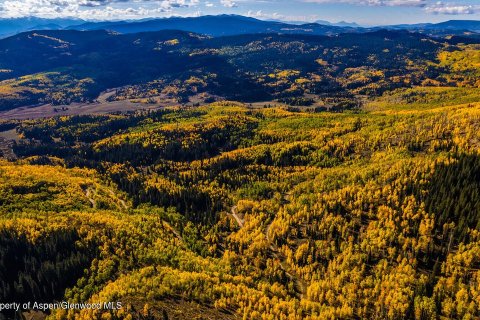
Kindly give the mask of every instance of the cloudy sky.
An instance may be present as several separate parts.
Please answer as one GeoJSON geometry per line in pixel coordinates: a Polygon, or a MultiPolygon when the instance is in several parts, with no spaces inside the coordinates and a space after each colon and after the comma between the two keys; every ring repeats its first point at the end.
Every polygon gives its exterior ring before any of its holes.
{"type": "Polygon", "coordinates": [[[309,22],[319,20],[356,22],[365,25],[373,25],[443,21],[451,19],[480,19],[480,0],[336,0],[183,0],[0,0],[0,17],[21,17],[28,16],[51,17],[75,17],[92,20],[119,19],[138,19],[150,17],[189,16],[212,14],[237,14],[246,15],[263,19],[272,19],[290,21],[302,21],[309,22]]]}

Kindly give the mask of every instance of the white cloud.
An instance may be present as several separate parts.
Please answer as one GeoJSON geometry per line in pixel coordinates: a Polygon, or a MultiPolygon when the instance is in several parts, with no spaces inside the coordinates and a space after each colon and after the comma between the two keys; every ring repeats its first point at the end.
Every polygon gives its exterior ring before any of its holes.
{"type": "Polygon", "coordinates": [[[267,19],[285,20],[285,16],[278,13],[269,14],[265,13],[262,10],[254,11],[251,10],[247,12],[246,16],[254,18],[267,19]]]}
{"type": "Polygon", "coordinates": [[[267,5],[287,1],[293,5],[302,6],[301,2],[323,4],[344,4],[381,7],[406,7],[419,8],[430,14],[458,15],[475,14],[480,13],[480,5],[464,0],[444,0],[452,2],[446,2],[435,0],[297,0],[293,1],[289,0],[154,0],[0,0],[0,17],[22,17],[26,16],[53,17],[76,17],[86,19],[132,19],[146,17],[155,17],[177,15],[187,16],[198,15],[199,4],[208,11],[221,13],[220,7],[224,7],[223,11],[232,10],[240,6],[249,8],[247,4],[256,4],[257,9],[249,11],[247,15],[258,18],[291,21],[312,21],[316,19],[307,11],[303,17],[301,11],[295,16],[291,16],[288,11],[272,11],[275,13],[266,13],[257,6],[261,3],[267,5]]]}
{"type": "Polygon", "coordinates": [[[262,19],[267,20],[279,20],[289,22],[287,21],[296,22],[313,22],[319,19],[318,15],[294,15],[296,16],[290,15],[284,15],[276,12],[274,13],[267,13],[261,10],[255,11],[250,10],[246,14],[246,16],[254,18],[262,19]]]}
{"type": "Polygon", "coordinates": [[[231,0],[220,0],[220,3],[225,7],[231,8],[236,7],[237,7],[237,5],[235,1],[231,0]]]}
{"type": "Polygon", "coordinates": [[[419,7],[424,7],[428,4],[428,0],[303,0],[303,2],[314,3],[337,3],[354,4],[358,5],[379,6],[396,6],[419,7]]]}
{"type": "Polygon", "coordinates": [[[400,7],[413,7],[424,8],[425,12],[433,14],[462,15],[473,14],[480,13],[480,5],[467,4],[447,3],[440,1],[435,2],[430,0],[302,0],[302,2],[323,4],[330,3],[338,3],[369,6],[400,7]]]}
{"type": "Polygon", "coordinates": [[[480,13],[480,5],[464,5],[445,3],[441,2],[437,2],[434,4],[426,7],[426,11],[430,13],[436,14],[455,15],[464,15],[480,13]]]}
{"type": "Polygon", "coordinates": [[[176,8],[180,8],[193,7],[199,5],[199,0],[163,0],[159,1],[151,0],[137,0],[133,1],[123,0],[6,0],[0,3],[0,17],[22,17],[27,16],[50,17],[76,17],[86,19],[102,19],[133,18],[151,16],[157,16],[170,12],[176,8]]]}

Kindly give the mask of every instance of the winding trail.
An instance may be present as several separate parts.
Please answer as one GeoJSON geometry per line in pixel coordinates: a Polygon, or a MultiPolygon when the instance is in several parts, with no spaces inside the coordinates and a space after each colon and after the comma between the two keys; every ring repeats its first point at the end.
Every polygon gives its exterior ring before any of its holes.
{"type": "Polygon", "coordinates": [[[162,221],[165,228],[169,230],[171,232],[184,244],[185,244],[185,242],[183,238],[179,232],[172,226],[167,222],[166,221],[162,221]]]}
{"type": "Polygon", "coordinates": [[[93,208],[96,208],[96,202],[92,196],[92,187],[87,187],[84,191],[87,198],[91,204],[93,208]]]}
{"type": "MultiPolygon", "coordinates": [[[[96,208],[96,204],[95,195],[98,191],[99,187],[92,185],[83,188],[85,195],[91,204],[93,208],[96,208]]],[[[120,210],[128,210],[129,208],[128,204],[123,199],[119,198],[115,192],[111,189],[107,188],[106,190],[107,190],[115,204],[118,208],[120,210]]],[[[106,189],[102,189],[100,190],[104,190],[106,189]]]]}
{"type": "Polygon", "coordinates": [[[118,201],[122,205],[123,209],[128,210],[129,207],[124,200],[118,197],[112,189],[108,189],[109,192],[112,197],[113,198],[118,201]]]}
{"type": "Polygon", "coordinates": [[[233,206],[231,209],[230,215],[234,217],[234,218],[237,222],[240,228],[242,228],[244,225],[245,221],[238,216],[237,211],[238,213],[237,206],[233,206]]]}

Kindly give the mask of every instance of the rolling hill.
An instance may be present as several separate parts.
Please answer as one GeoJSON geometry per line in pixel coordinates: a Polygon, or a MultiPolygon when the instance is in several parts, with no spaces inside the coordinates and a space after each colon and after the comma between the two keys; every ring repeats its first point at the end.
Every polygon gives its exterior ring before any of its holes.
{"type": "Polygon", "coordinates": [[[276,99],[307,105],[314,95],[330,94],[337,97],[338,103],[356,104],[348,97],[361,92],[381,92],[389,88],[405,86],[420,82],[425,75],[426,62],[434,60],[438,52],[443,46],[442,41],[406,31],[390,31],[382,30],[360,34],[347,33],[333,36],[324,36],[277,34],[255,34],[213,38],[189,32],[168,30],[153,32],[122,34],[102,30],[90,31],[63,30],[59,31],[37,31],[24,33],[0,40],[0,49],[1,109],[41,103],[63,104],[76,101],[91,101],[106,89],[123,87],[111,99],[153,98],[166,94],[184,103],[193,95],[204,93],[229,99],[252,102],[276,99]]]}

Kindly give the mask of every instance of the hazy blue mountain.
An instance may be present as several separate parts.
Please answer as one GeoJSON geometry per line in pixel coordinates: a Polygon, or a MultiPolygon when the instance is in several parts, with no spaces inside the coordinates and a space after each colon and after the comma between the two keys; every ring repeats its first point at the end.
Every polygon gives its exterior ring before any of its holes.
{"type": "Polygon", "coordinates": [[[432,24],[434,23],[405,24],[388,26],[381,28],[395,29],[399,30],[401,29],[425,33],[432,35],[463,35],[470,32],[479,33],[480,31],[480,21],[472,20],[450,20],[444,22],[432,24]]]}
{"type": "MultiPolygon", "coordinates": [[[[326,26],[346,27],[353,28],[362,28],[362,26],[354,22],[348,22],[344,21],[336,22],[336,23],[325,20],[318,20],[313,22],[313,23],[326,26]]],[[[266,21],[276,22],[289,24],[296,25],[303,25],[308,24],[307,22],[298,20],[290,20],[286,21],[277,19],[267,19],[266,21]]]]}
{"type": "Polygon", "coordinates": [[[361,26],[358,24],[354,22],[350,22],[342,21],[335,23],[330,22],[325,20],[317,20],[316,23],[323,25],[333,26],[342,27],[360,28],[361,26]]]}
{"type": "Polygon", "coordinates": [[[440,23],[429,26],[430,27],[441,29],[452,30],[467,30],[475,32],[480,32],[480,21],[472,20],[451,20],[444,22],[440,23]]]}
{"type": "Polygon", "coordinates": [[[192,17],[184,18],[178,17],[155,19],[139,21],[99,22],[92,22],[74,26],[68,29],[82,30],[84,31],[105,29],[126,34],[130,33],[147,32],[165,30],[175,30],[188,31],[211,36],[224,36],[245,34],[268,33],[302,34],[325,35],[356,31],[355,28],[346,27],[330,26],[314,23],[299,25],[291,24],[275,21],[266,21],[253,18],[235,15],[219,15],[217,16],[210,16],[192,17]]]}
{"type": "Polygon", "coordinates": [[[56,30],[71,26],[77,25],[86,22],[79,19],[46,19],[34,17],[26,17],[24,18],[16,18],[0,19],[0,37],[5,37],[19,33],[32,30],[56,30]]]}

